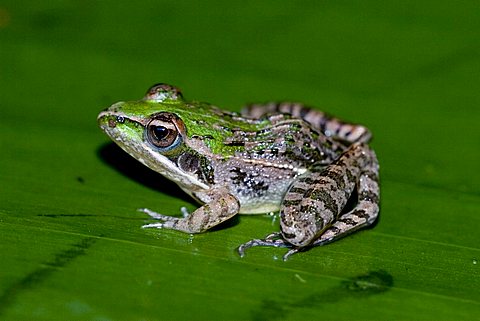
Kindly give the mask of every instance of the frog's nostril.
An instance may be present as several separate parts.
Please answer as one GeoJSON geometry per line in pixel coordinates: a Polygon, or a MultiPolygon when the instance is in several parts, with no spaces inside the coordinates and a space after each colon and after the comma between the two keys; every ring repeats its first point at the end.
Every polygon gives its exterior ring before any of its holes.
{"type": "Polygon", "coordinates": [[[112,128],[115,128],[116,127],[116,123],[115,120],[111,119],[109,119],[108,122],[108,126],[112,128]]]}

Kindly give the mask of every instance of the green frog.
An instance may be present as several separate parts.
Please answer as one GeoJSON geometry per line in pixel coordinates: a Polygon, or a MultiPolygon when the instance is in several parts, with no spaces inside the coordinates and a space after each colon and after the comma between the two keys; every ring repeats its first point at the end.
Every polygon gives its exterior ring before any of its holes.
{"type": "Polygon", "coordinates": [[[287,102],[249,105],[240,113],[225,111],[207,103],[185,100],[179,89],[168,84],[157,84],[150,88],[142,100],[116,103],[99,114],[98,125],[115,143],[140,162],[174,182],[184,191],[203,205],[191,213],[182,207],[183,217],[168,216],[148,209],[139,209],[157,221],[142,227],[171,229],[189,233],[202,233],[238,214],[255,214],[279,211],[280,231],[268,235],[262,239],[254,239],[237,248],[242,257],[246,249],[257,246],[289,247],[284,259],[297,252],[329,243],[375,222],[379,212],[379,166],[375,153],[367,144],[371,137],[370,131],[364,126],[345,122],[320,111],[308,108],[301,104],[287,102]],[[344,209],[351,198],[355,198],[349,211],[344,209]]]}

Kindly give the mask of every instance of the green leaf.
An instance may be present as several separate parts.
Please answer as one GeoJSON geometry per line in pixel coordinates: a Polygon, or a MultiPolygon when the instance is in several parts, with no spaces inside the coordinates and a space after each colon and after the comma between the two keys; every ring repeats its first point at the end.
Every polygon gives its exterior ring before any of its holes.
{"type": "Polygon", "coordinates": [[[365,1],[354,3],[331,1],[282,2],[274,1],[220,2],[143,1],[130,2],[50,1],[4,1],[0,6],[0,318],[4,320],[303,320],[474,320],[480,313],[480,173],[479,132],[480,12],[476,3],[406,1],[395,3],[365,1]],[[234,250],[239,244],[277,230],[279,221],[270,216],[241,216],[210,232],[193,236],[166,230],[142,230],[141,225],[151,221],[136,208],[146,207],[177,216],[182,205],[194,210],[197,205],[172,183],[138,164],[115,146],[97,129],[96,114],[115,101],[141,98],[149,86],[159,81],[179,85],[188,99],[204,100],[235,111],[245,102],[276,100],[297,100],[368,126],[374,134],[373,145],[381,162],[381,215],[378,225],[326,246],[295,255],[287,262],[280,261],[283,249],[253,248],[241,259],[234,250]]]}

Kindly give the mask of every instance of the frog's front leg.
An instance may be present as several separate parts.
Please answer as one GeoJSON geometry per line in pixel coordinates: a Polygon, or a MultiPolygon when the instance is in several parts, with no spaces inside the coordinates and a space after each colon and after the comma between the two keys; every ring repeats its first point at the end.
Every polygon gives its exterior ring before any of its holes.
{"type": "Polygon", "coordinates": [[[148,214],[153,218],[161,220],[162,222],[155,223],[144,225],[143,228],[161,228],[172,229],[188,233],[201,233],[229,219],[238,213],[240,206],[238,201],[233,195],[226,193],[223,194],[213,195],[210,201],[191,213],[189,215],[186,210],[182,210],[184,217],[182,218],[174,217],[161,214],[152,211],[148,209],[140,209],[140,211],[148,214]]]}
{"type": "Polygon", "coordinates": [[[253,240],[242,245],[239,249],[241,256],[247,248],[255,246],[263,246],[286,247],[293,248],[284,256],[284,260],[292,254],[310,247],[322,245],[333,241],[363,227],[370,225],[376,220],[379,210],[378,163],[375,154],[365,143],[355,143],[336,162],[319,171],[313,170],[302,175],[291,185],[283,201],[280,212],[281,233],[274,233],[261,240],[253,240]],[[348,213],[341,214],[355,187],[357,188],[358,200],[356,207],[348,213]]]}

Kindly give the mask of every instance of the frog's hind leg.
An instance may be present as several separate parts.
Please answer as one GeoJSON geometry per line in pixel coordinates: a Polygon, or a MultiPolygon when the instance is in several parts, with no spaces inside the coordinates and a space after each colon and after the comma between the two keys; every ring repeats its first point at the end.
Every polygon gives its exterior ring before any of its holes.
{"type": "Polygon", "coordinates": [[[286,102],[277,103],[275,102],[265,104],[254,104],[246,106],[242,111],[242,115],[247,117],[258,118],[262,117],[264,115],[274,113],[286,113],[302,119],[309,123],[316,128],[317,128],[324,134],[335,139],[343,141],[349,144],[357,142],[368,142],[372,136],[369,130],[365,127],[361,125],[346,122],[321,111],[307,107],[300,103],[286,102]]]}
{"type": "Polygon", "coordinates": [[[263,246],[286,247],[291,248],[284,257],[284,261],[292,254],[317,246],[332,242],[356,230],[371,224],[377,219],[379,209],[378,163],[374,153],[367,145],[358,143],[353,145],[334,163],[321,171],[308,172],[297,179],[292,185],[286,195],[281,208],[281,233],[274,233],[261,240],[253,240],[242,245],[239,249],[241,256],[247,248],[255,246],[263,246]],[[357,188],[358,202],[353,210],[345,214],[341,214],[355,187],[357,188]]]}
{"type": "Polygon", "coordinates": [[[346,213],[340,215],[336,221],[319,236],[310,246],[320,246],[330,243],[355,231],[368,226],[374,223],[378,217],[380,196],[379,185],[379,164],[373,151],[369,150],[372,160],[364,169],[358,179],[356,185],[358,197],[357,203],[354,209],[346,213]]]}

